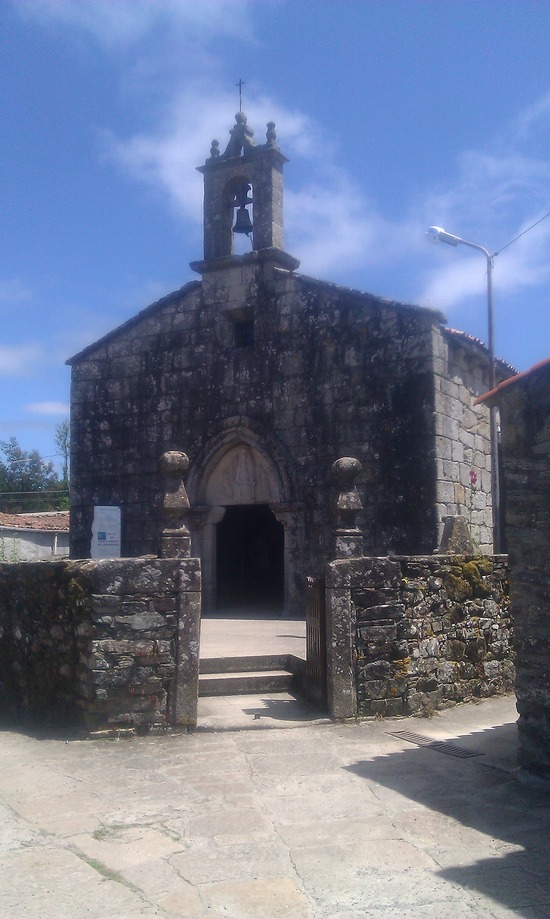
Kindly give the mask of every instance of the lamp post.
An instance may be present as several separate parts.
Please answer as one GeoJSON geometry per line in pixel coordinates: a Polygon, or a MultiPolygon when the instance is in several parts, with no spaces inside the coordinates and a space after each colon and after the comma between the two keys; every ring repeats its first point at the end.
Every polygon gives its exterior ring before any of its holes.
{"type": "MultiPolygon", "coordinates": [[[[463,245],[481,252],[486,257],[487,272],[488,344],[489,376],[490,390],[494,389],[496,385],[496,367],[494,349],[493,305],[493,294],[492,273],[494,265],[494,256],[484,247],[447,232],[442,227],[432,226],[426,233],[431,242],[443,242],[452,246],[463,245]]],[[[490,406],[490,413],[491,484],[493,545],[494,553],[500,551],[501,545],[499,501],[500,494],[498,460],[498,436],[495,406],[490,406]]]]}

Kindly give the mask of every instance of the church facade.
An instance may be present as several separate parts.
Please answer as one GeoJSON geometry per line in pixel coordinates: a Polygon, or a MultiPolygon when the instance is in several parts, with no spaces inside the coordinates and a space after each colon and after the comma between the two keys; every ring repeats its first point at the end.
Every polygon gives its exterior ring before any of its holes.
{"type": "Polygon", "coordinates": [[[438,311],[396,302],[301,275],[298,262],[283,247],[283,170],[286,160],[278,147],[273,123],[268,124],[265,144],[256,144],[243,112],[239,112],[224,153],[215,141],[204,166],[204,258],[190,265],[199,277],[149,307],[71,359],[71,557],[88,558],[94,505],[121,507],[123,556],[158,554],[163,486],[158,461],[167,450],[183,450],[190,459],[186,485],[191,508],[185,520],[192,534],[192,553],[202,560],[204,608],[217,610],[254,605],[295,612],[302,608],[305,577],[319,575],[332,555],[333,501],[332,463],[343,455],[358,458],[362,470],[357,481],[363,509],[358,519],[367,555],[431,554],[438,545],[445,515],[465,514],[480,551],[490,551],[492,538],[488,409],[473,400],[489,386],[487,351],[478,340],[444,327],[444,318],[438,311]],[[234,237],[240,233],[251,238],[250,252],[234,255],[234,237]]]}

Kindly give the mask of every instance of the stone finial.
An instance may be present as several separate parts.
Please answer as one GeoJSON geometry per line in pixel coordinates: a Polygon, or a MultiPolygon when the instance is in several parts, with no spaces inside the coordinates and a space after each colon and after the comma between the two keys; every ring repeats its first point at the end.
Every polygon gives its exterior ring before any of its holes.
{"type": "Polygon", "coordinates": [[[248,152],[256,147],[256,143],[253,139],[253,130],[247,126],[247,118],[244,112],[241,111],[236,113],[235,118],[236,124],[230,131],[230,139],[226,149],[223,155],[224,158],[237,157],[248,152]]]}
{"type": "Polygon", "coordinates": [[[276,146],[276,137],[275,124],[273,121],[269,121],[266,126],[267,127],[266,136],[267,144],[270,146],[276,146]]]}
{"type": "Polygon", "coordinates": [[[185,524],[184,519],[189,510],[190,506],[184,483],[183,478],[189,467],[189,459],[185,453],[178,451],[168,451],[160,457],[160,471],[164,481],[164,490],[162,506],[162,514],[164,525],[161,544],[163,558],[183,558],[190,557],[191,541],[189,531],[185,524]]]}
{"type": "Polygon", "coordinates": [[[220,156],[219,143],[215,138],[211,143],[210,154],[210,158],[215,158],[220,156]]]}
{"type": "Polygon", "coordinates": [[[357,459],[350,457],[343,457],[335,461],[332,467],[332,475],[338,489],[338,494],[335,505],[337,522],[339,527],[355,527],[357,513],[363,508],[355,483],[362,470],[362,466],[357,459]]]}
{"type": "Polygon", "coordinates": [[[459,515],[448,515],[443,518],[444,528],[439,548],[436,550],[436,554],[467,555],[471,555],[475,554],[475,549],[466,517],[459,515]]]}
{"type": "Polygon", "coordinates": [[[361,463],[354,457],[342,457],[335,461],[332,467],[332,477],[336,485],[337,493],[334,508],[336,521],[335,542],[335,558],[344,558],[363,555],[363,535],[356,525],[357,514],[362,510],[362,503],[355,483],[362,470],[361,463]]]}

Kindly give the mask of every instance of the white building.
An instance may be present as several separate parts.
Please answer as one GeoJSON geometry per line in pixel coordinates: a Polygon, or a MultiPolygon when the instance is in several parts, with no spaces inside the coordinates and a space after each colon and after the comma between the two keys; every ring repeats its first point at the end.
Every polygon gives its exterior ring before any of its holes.
{"type": "Polygon", "coordinates": [[[69,511],[49,512],[17,514],[0,513],[0,561],[12,562],[25,561],[64,556],[69,556],[69,511]]]}

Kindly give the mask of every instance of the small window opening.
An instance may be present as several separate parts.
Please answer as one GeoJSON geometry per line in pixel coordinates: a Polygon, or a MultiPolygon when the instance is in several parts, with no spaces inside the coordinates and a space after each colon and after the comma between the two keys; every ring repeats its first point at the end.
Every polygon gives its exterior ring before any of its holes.
{"type": "Polygon", "coordinates": [[[240,348],[252,348],[254,345],[254,319],[247,319],[236,322],[234,326],[234,339],[235,347],[240,348]]]}

